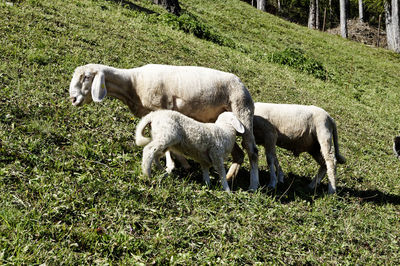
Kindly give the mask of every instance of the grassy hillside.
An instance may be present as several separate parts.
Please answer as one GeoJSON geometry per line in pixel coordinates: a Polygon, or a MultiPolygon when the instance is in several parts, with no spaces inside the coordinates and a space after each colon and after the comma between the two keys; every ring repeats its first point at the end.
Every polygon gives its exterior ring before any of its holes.
{"type": "MultiPolygon", "coordinates": [[[[264,262],[281,264],[400,264],[400,198],[399,163],[391,153],[392,138],[399,133],[399,90],[400,56],[386,50],[373,48],[293,24],[256,10],[240,0],[180,0],[185,13],[180,19],[166,14],[164,10],[148,1],[74,0],[69,1],[20,0],[11,5],[0,2],[0,260],[5,264],[130,264],[134,263],[211,264],[233,263],[238,264],[264,262]],[[301,155],[298,159],[282,149],[277,152],[287,181],[276,191],[261,189],[255,193],[247,193],[249,168],[246,162],[231,194],[224,193],[215,177],[212,188],[206,188],[201,181],[201,174],[195,163],[190,173],[179,170],[167,178],[161,172],[149,179],[140,174],[141,148],[135,146],[133,134],[137,120],[121,102],[108,98],[101,103],[75,108],[68,101],[68,87],[74,68],[87,63],[98,63],[127,68],[153,63],[205,66],[235,73],[248,87],[255,101],[286,103],[314,104],[326,109],[337,121],[341,151],[347,159],[347,164],[338,166],[338,195],[328,196],[326,178],[315,193],[305,188],[319,168],[309,155],[301,155]]],[[[260,156],[260,176],[262,185],[267,183],[269,174],[264,158],[260,156]]]]}

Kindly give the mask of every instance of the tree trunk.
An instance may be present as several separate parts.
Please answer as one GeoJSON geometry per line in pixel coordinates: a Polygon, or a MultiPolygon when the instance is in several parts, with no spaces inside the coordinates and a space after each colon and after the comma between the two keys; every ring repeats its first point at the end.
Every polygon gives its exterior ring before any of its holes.
{"type": "Polygon", "coordinates": [[[178,0],[153,0],[154,3],[162,6],[169,12],[178,16],[180,15],[181,8],[180,7],[178,0]]]}
{"type": "Polygon", "coordinates": [[[315,0],[315,23],[316,29],[320,30],[318,29],[320,29],[319,16],[319,0],[315,0]]]}
{"type": "Polygon", "coordinates": [[[359,8],[359,21],[363,23],[364,22],[364,18],[363,5],[363,0],[358,0],[359,8]]]}
{"type": "Polygon", "coordinates": [[[398,0],[392,0],[389,2],[390,0],[388,0],[384,2],[386,30],[387,40],[388,49],[392,50],[398,53],[400,53],[400,34],[399,15],[399,11],[398,0]]]}
{"type": "Polygon", "coordinates": [[[310,29],[315,29],[315,0],[310,0],[309,9],[308,27],[310,29]]]}
{"type": "Polygon", "coordinates": [[[308,28],[313,29],[319,29],[319,20],[318,3],[319,5],[318,0],[310,0],[309,10],[308,27],[308,28]]]}
{"type": "Polygon", "coordinates": [[[264,11],[266,11],[266,0],[257,0],[257,9],[264,11]]]}
{"type": "Polygon", "coordinates": [[[277,0],[277,9],[279,13],[282,12],[281,4],[281,0],[277,0]]]}
{"type": "Polygon", "coordinates": [[[339,0],[340,6],[340,22],[341,36],[344,38],[348,38],[347,21],[347,13],[346,4],[346,0],[339,0]]]}
{"type": "Polygon", "coordinates": [[[332,26],[333,8],[332,10],[332,0],[329,0],[329,13],[328,18],[329,26],[327,27],[331,28],[332,26]]]}
{"type": "Polygon", "coordinates": [[[378,48],[380,45],[380,36],[381,20],[381,14],[379,14],[378,23],[378,27],[377,38],[377,42],[376,43],[378,48]]]}

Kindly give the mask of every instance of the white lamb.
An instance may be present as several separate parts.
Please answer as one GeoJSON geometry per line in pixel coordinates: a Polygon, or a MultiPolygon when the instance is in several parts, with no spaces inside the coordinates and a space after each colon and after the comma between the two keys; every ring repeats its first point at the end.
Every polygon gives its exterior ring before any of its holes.
{"type": "Polygon", "coordinates": [[[212,165],[218,173],[224,190],[230,191],[229,186],[226,180],[226,174],[224,166],[224,158],[231,152],[235,142],[236,136],[236,132],[242,133],[246,130],[241,123],[232,112],[224,112],[219,115],[215,123],[201,123],[178,112],[170,110],[158,110],[150,113],[142,118],[136,129],[136,144],[140,146],[144,146],[142,164],[142,170],[145,175],[151,176],[151,166],[154,160],[159,158],[167,149],[179,154],[189,157],[200,163],[203,174],[203,179],[208,186],[210,184],[209,169],[212,165]],[[151,126],[151,139],[143,136],[143,131],[149,123],[151,126]]]}
{"type": "MultiPolygon", "coordinates": [[[[324,110],[315,106],[310,106],[286,104],[278,104],[264,103],[256,102],[255,107],[254,120],[253,122],[255,139],[257,144],[264,146],[267,160],[270,170],[270,178],[269,187],[275,188],[277,183],[276,171],[278,173],[279,181],[283,183],[283,173],[276,156],[275,145],[292,151],[296,157],[303,152],[307,152],[319,163],[320,167],[318,173],[308,187],[315,188],[327,172],[329,181],[328,193],[336,193],[335,177],[336,173],[336,159],[338,163],[345,163],[345,159],[339,152],[338,139],[336,125],[334,119],[324,110]],[[332,139],[334,147],[334,153],[333,155],[332,139]]],[[[237,164],[231,168],[238,170],[239,165],[237,164]]],[[[232,177],[228,175],[228,180],[232,177]]]]}
{"type": "MultiPolygon", "coordinates": [[[[258,152],[253,133],[253,120],[254,104],[249,92],[237,76],[233,74],[203,67],[158,65],[153,64],[130,69],[120,69],[104,65],[92,64],[76,67],[70,84],[69,93],[73,105],[79,106],[92,101],[101,102],[107,94],[124,102],[135,116],[141,117],[152,111],[162,109],[175,110],[201,122],[214,122],[223,111],[230,111],[234,113],[244,126],[245,131],[242,135],[242,146],[246,149],[249,159],[251,168],[250,175],[250,190],[256,190],[259,184],[258,175],[258,152]]],[[[235,143],[234,150],[240,150],[239,146],[235,143]]],[[[234,161],[240,163],[235,156],[234,161]]]]}

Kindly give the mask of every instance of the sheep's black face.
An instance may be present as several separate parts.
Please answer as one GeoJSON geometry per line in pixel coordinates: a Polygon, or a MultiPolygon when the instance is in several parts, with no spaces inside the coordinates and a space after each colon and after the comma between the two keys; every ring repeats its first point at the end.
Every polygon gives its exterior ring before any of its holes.
{"type": "Polygon", "coordinates": [[[395,154],[396,157],[400,159],[400,136],[396,136],[393,140],[393,150],[395,154]]]}
{"type": "Polygon", "coordinates": [[[76,69],[74,73],[73,77],[70,84],[69,91],[71,101],[74,106],[80,106],[84,104],[92,102],[91,91],[91,87],[93,80],[94,74],[89,72],[83,72],[78,70],[80,69],[76,69]]]}

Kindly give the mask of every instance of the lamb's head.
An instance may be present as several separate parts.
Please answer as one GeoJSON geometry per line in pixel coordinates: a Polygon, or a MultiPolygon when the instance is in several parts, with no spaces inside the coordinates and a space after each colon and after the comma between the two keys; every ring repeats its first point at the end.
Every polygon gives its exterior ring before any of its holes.
{"type": "Polygon", "coordinates": [[[93,101],[98,102],[102,101],[105,96],[106,96],[107,92],[105,84],[105,80],[104,73],[100,67],[96,65],[89,64],[89,65],[80,66],[75,69],[72,79],[70,83],[69,92],[71,101],[74,106],[80,106],[84,104],[89,103],[93,101]]]}
{"type": "Polygon", "coordinates": [[[243,133],[245,132],[245,129],[243,125],[235,115],[231,112],[222,112],[218,117],[215,123],[215,124],[223,126],[229,125],[233,127],[237,132],[242,134],[243,133]]]}

